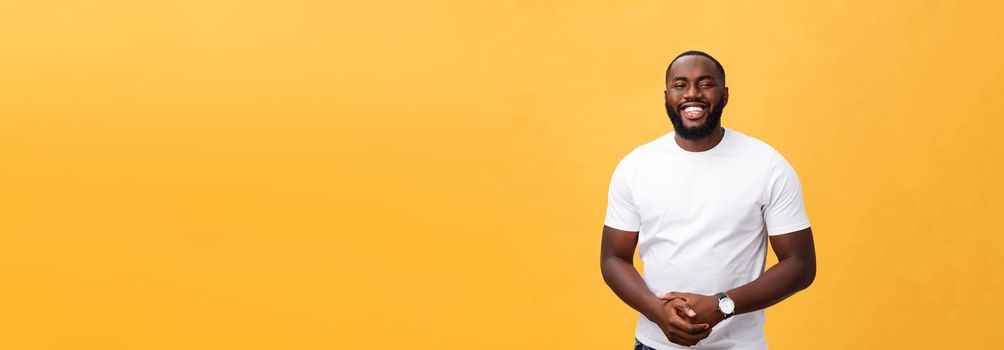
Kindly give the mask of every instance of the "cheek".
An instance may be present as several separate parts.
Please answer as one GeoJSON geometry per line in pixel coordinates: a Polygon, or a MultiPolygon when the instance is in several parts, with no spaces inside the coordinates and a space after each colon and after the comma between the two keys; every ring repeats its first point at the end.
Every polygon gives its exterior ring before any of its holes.
{"type": "Polygon", "coordinates": [[[726,94],[721,90],[717,90],[719,91],[713,93],[713,96],[717,96],[717,100],[716,103],[720,104],[724,104],[727,99],[727,98],[726,94]]]}
{"type": "Polygon", "coordinates": [[[682,99],[682,98],[679,94],[671,93],[666,96],[666,102],[675,105],[680,103],[682,99]]]}

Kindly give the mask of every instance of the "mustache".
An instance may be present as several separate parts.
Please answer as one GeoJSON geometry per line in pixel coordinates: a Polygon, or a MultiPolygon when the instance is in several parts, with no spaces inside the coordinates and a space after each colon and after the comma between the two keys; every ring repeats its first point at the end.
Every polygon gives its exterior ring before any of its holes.
{"type": "MultiPolygon", "coordinates": [[[[681,107],[685,104],[690,103],[700,103],[705,105],[709,107],[706,108],[712,110],[716,108],[716,106],[709,102],[704,100],[688,100],[680,103],[681,107]]],[[[682,108],[680,108],[678,109],[682,109],[682,108]]]]}

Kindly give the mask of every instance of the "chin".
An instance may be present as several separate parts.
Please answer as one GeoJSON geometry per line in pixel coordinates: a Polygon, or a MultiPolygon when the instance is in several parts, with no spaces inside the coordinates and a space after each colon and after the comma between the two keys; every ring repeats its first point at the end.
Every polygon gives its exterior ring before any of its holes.
{"type": "Polygon", "coordinates": [[[671,107],[669,103],[666,103],[666,109],[669,117],[677,134],[685,139],[691,140],[695,140],[707,137],[713,134],[715,130],[721,125],[721,117],[722,107],[710,106],[707,115],[696,121],[690,121],[683,118],[677,110],[671,107]]]}
{"type": "Polygon", "coordinates": [[[698,122],[693,122],[693,123],[685,121],[683,123],[685,129],[692,130],[701,129],[699,128],[705,127],[706,122],[707,124],[707,119],[705,118],[698,122]]]}

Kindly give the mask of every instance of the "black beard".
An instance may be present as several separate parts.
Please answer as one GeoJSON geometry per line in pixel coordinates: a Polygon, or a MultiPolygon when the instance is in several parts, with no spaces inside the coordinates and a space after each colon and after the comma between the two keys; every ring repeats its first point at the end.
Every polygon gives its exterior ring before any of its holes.
{"type": "Polygon", "coordinates": [[[682,118],[678,111],[671,106],[668,102],[665,102],[667,113],[673,125],[676,134],[685,139],[693,141],[701,139],[710,136],[720,125],[723,108],[719,106],[712,106],[708,112],[708,117],[704,123],[696,127],[689,128],[684,126],[682,118]]]}

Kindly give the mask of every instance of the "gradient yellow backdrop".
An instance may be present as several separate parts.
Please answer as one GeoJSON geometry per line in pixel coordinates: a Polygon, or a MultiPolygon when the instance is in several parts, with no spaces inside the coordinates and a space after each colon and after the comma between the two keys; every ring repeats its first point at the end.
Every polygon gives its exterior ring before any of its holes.
{"type": "Polygon", "coordinates": [[[409,349],[630,349],[636,315],[610,292],[599,275],[598,251],[609,177],[617,161],[635,147],[671,130],[661,102],[665,64],[687,48],[709,51],[725,64],[731,96],[724,125],[767,141],[785,155],[801,176],[818,252],[818,276],[811,288],[768,310],[767,337],[773,349],[841,349],[1000,348],[1004,255],[1002,163],[1004,9],[999,2],[804,2],[537,1],[462,2],[186,1],[8,1],[0,10],[0,349],[360,349],[374,347],[409,349]]]}

